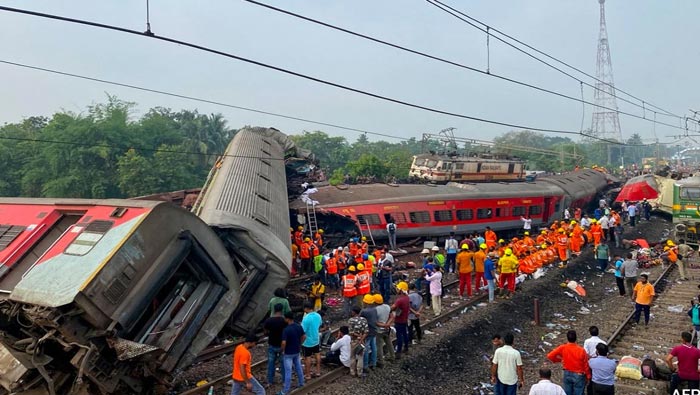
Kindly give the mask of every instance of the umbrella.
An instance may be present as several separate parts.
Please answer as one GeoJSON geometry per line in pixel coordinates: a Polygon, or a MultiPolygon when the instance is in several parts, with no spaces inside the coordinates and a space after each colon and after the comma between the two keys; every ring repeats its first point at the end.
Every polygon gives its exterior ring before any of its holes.
{"type": "Polygon", "coordinates": [[[644,199],[656,199],[659,195],[657,184],[653,176],[649,175],[633,177],[627,182],[618,195],[615,201],[617,202],[621,202],[625,200],[632,201],[640,201],[644,199]]]}

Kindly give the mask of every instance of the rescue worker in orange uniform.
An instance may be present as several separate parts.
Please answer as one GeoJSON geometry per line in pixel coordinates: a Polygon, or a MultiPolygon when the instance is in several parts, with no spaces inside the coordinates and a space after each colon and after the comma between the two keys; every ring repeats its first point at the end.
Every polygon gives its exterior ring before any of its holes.
{"type": "Polygon", "coordinates": [[[473,259],[474,253],[470,251],[469,247],[466,243],[461,246],[461,251],[457,254],[456,261],[459,274],[459,296],[463,298],[465,286],[467,290],[467,296],[471,298],[472,294],[471,276],[473,269],[473,259]]]}
{"type": "Polygon", "coordinates": [[[323,245],[323,238],[324,230],[322,229],[318,229],[318,230],[314,235],[314,242],[320,251],[323,245]]]}
{"type": "Polygon", "coordinates": [[[356,306],[355,301],[357,294],[357,281],[355,273],[356,269],[353,265],[348,268],[348,273],[342,277],[342,283],[341,283],[343,292],[344,304],[343,309],[345,316],[350,317],[350,313],[353,307],[356,306]]]}
{"type": "Polygon", "coordinates": [[[344,275],[347,265],[347,258],[345,253],[343,247],[338,247],[336,251],[335,257],[337,262],[338,272],[340,276],[344,275]]]}
{"type": "Polygon", "coordinates": [[[534,240],[530,237],[530,233],[529,231],[525,231],[524,234],[522,242],[527,246],[528,250],[531,250],[535,245],[535,240],[534,240]]]}
{"type": "Polygon", "coordinates": [[[542,230],[536,239],[536,244],[539,245],[544,244],[547,239],[547,230],[542,230]]]}
{"type": "Polygon", "coordinates": [[[557,249],[559,258],[561,262],[561,267],[565,266],[568,262],[568,255],[569,239],[565,232],[564,228],[560,228],[558,231],[559,235],[557,237],[557,249]]]}
{"type": "Polygon", "coordinates": [[[362,262],[356,265],[357,273],[356,279],[357,287],[357,306],[361,302],[364,295],[369,294],[371,290],[371,269],[367,270],[362,262]]]}
{"type": "Polygon", "coordinates": [[[591,222],[590,230],[593,240],[594,246],[598,246],[601,242],[601,241],[603,234],[602,226],[594,219],[592,219],[591,222]]]}
{"type": "Polygon", "coordinates": [[[583,235],[583,230],[578,224],[572,223],[573,227],[570,237],[571,237],[571,243],[570,241],[571,246],[572,254],[576,255],[580,255],[583,241],[582,237],[583,235]]]}
{"type": "Polygon", "coordinates": [[[486,279],[484,277],[484,264],[487,257],[488,247],[484,242],[479,246],[479,250],[473,255],[474,268],[475,282],[475,290],[477,293],[481,293],[480,288],[487,285],[486,279]]]}
{"type": "Polygon", "coordinates": [[[335,253],[331,252],[328,259],[326,259],[326,265],[327,279],[329,286],[332,290],[337,290],[339,285],[338,268],[338,259],[335,253]]]}
{"type": "Polygon", "coordinates": [[[487,226],[484,234],[485,244],[490,248],[495,248],[497,244],[497,238],[496,234],[491,228],[487,226]]]}
{"type": "Polygon", "coordinates": [[[298,226],[297,229],[298,230],[294,232],[294,237],[293,235],[294,242],[297,246],[301,246],[301,245],[303,242],[303,226],[298,226]]]}
{"type": "Polygon", "coordinates": [[[359,239],[355,237],[355,238],[350,239],[350,243],[348,245],[348,251],[350,255],[354,257],[358,255],[358,251],[360,250],[360,247],[358,243],[359,239]]]}
{"type": "Polygon", "coordinates": [[[360,244],[360,248],[362,252],[362,254],[364,254],[368,253],[369,249],[369,246],[367,242],[367,237],[363,236],[362,235],[361,241],[362,239],[362,243],[360,244]]]}
{"type": "Polygon", "coordinates": [[[312,273],[312,262],[311,239],[307,237],[302,243],[299,248],[299,254],[301,261],[300,266],[301,264],[301,271],[300,269],[301,274],[307,274],[312,273]]]}

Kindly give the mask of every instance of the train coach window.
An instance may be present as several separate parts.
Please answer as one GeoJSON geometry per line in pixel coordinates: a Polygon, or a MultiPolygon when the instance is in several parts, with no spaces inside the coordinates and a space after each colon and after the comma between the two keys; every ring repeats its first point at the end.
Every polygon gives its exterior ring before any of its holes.
{"type": "Polygon", "coordinates": [[[529,207],[529,216],[538,215],[542,213],[542,209],[540,206],[536,206],[534,205],[529,207]]]}
{"type": "Polygon", "coordinates": [[[438,210],[434,211],[434,217],[435,221],[440,222],[445,222],[452,221],[453,219],[452,211],[450,210],[438,210]]]}
{"type": "Polygon", "coordinates": [[[700,200],[700,188],[696,187],[682,187],[680,190],[680,198],[683,199],[696,200],[700,200]]]}
{"type": "Polygon", "coordinates": [[[65,250],[64,253],[68,255],[76,255],[80,256],[85,255],[92,250],[92,249],[102,238],[113,225],[112,221],[95,220],[86,226],[85,228],[65,250]]]}
{"type": "Polygon", "coordinates": [[[388,224],[393,217],[393,219],[395,224],[403,224],[407,222],[406,218],[405,213],[401,212],[396,212],[392,213],[388,213],[384,214],[384,217],[387,223],[388,224]]]}
{"type": "Polygon", "coordinates": [[[497,208],[495,213],[496,217],[503,217],[508,215],[508,209],[503,207],[504,208],[497,208]]]}
{"type": "Polygon", "coordinates": [[[458,170],[463,170],[464,168],[464,163],[456,163],[455,165],[455,169],[458,170]]]}
{"type": "Polygon", "coordinates": [[[358,222],[362,225],[368,224],[369,225],[378,225],[382,223],[378,214],[358,214],[357,217],[358,222]]]}
{"type": "Polygon", "coordinates": [[[435,168],[437,166],[438,162],[435,160],[427,160],[426,166],[430,168],[435,168]]]}
{"type": "Polygon", "coordinates": [[[512,208],[512,216],[517,217],[525,216],[527,212],[527,211],[525,206],[516,206],[512,208]]]}
{"type": "Polygon", "coordinates": [[[488,208],[480,208],[482,209],[477,209],[477,218],[480,219],[487,219],[492,217],[492,210],[488,208]]]}
{"type": "Polygon", "coordinates": [[[473,218],[473,210],[469,209],[465,209],[461,210],[457,210],[456,213],[457,219],[461,221],[470,220],[474,219],[473,218]]]}
{"type": "Polygon", "coordinates": [[[432,220],[430,220],[430,215],[428,211],[419,211],[415,212],[409,212],[410,220],[413,223],[428,223],[432,220]]]}

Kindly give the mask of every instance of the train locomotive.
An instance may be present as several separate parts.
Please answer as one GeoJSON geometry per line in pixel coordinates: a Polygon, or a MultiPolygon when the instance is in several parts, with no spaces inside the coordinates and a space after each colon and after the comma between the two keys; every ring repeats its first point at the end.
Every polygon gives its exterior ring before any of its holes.
{"type": "MultiPolygon", "coordinates": [[[[433,237],[445,236],[451,232],[462,233],[481,231],[487,226],[497,231],[522,228],[521,217],[531,216],[533,228],[561,218],[565,208],[583,208],[612,183],[618,182],[609,175],[596,170],[584,169],[560,175],[540,178],[533,182],[497,183],[449,183],[445,185],[391,184],[349,185],[320,187],[313,197],[318,203],[316,207],[319,226],[328,227],[325,222],[334,220],[324,214],[331,213],[343,215],[357,221],[363,233],[371,234],[375,239],[388,238],[387,225],[392,220],[397,226],[397,234],[400,238],[433,237]]],[[[304,210],[304,204],[298,200],[291,207],[300,211],[304,210]]]]}
{"type": "Polygon", "coordinates": [[[158,386],[168,387],[174,374],[189,365],[224,327],[243,334],[255,328],[267,314],[267,303],[275,288],[287,285],[290,271],[289,222],[284,159],[298,153],[289,139],[274,129],[246,128],[239,130],[207,180],[192,212],[167,202],[142,200],[0,199],[0,394],[149,394],[158,386]]]}

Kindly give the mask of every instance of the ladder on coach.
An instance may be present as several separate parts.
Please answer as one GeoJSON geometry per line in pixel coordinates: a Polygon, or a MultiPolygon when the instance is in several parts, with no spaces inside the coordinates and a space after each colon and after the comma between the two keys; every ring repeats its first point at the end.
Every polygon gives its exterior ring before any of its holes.
{"type": "Polygon", "coordinates": [[[360,235],[364,237],[365,235],[365,231],[366,231],[367,235],[367,237],[370,242],[369,244],[372,246],[376,246],[375,239],[374,241],[373,237],[369,224],[364,217],[365,216],[358,216],[358,222],[360,233],[360,235]],[[366,228],[364,232],[363,230],[363,226],[366,228]]]}
{"type": "Polygon", "coordinates": [[[318,230],[318,226],[315,209],[315,204],[307,202],[306,206],[307,212],[307,222],[309,234],[311,239],[314,240],[314,237],[318,230]]]}

